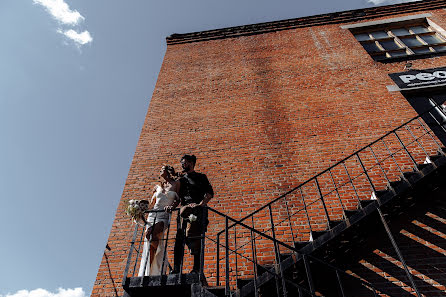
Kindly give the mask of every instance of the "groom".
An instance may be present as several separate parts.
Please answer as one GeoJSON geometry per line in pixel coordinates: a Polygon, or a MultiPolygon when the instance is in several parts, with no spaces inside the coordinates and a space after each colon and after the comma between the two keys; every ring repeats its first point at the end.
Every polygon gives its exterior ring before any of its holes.
{"type": "Polygon", "coordinates": [[[184,255],[184,243],[188,246],[194,258],[194,263],[192,273],[199,273],[201,261],[200,255],[201,249],[201,237],[204,236],[208,222],[207,215],[207,210],[205,207],[214,195],[213,189],[206,175],[201,173],[195,172],[194,168],[196,163],[196,157],[193,155],[184,155],[181,159],[181,165],[185,174],[179,180],[177,191],[180,201],[175,201],[164,209],[169,212],[175,209],[181,202],[180,216],[182,217],[181,226],[176,235],[174,251],[174,268],[170,274],[179,273],[184,255]]]}

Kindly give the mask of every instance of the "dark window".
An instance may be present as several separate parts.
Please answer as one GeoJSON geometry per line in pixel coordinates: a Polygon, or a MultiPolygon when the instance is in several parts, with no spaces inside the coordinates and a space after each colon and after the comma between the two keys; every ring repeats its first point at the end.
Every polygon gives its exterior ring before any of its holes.
{"type": "Polygon", "coordinates": [[[428,24],[427,20],[418,20],[417,23],[389,23],[381,25],[376,25],[372,27],[363,27],[351,29],[355,37],[369,54],[376,60],[385,60],[390,58],[406,56],[431,54],[446,51],[446,38],[442,36],[433,28],[428,24]]]}

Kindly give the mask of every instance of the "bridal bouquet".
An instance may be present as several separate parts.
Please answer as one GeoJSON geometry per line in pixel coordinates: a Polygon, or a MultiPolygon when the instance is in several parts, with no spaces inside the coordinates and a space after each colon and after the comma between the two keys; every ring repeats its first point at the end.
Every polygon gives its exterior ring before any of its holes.
{"type": "Polygon", "coordinates": [[[148,210],[149,202],[145,200],[133,200],[133,199],[128,201],[128,205],[126,209],[126,214],[132,217],[133,222],[134,222],[141,225],[145,225],[145,223],[144,212],[148,210]]]}

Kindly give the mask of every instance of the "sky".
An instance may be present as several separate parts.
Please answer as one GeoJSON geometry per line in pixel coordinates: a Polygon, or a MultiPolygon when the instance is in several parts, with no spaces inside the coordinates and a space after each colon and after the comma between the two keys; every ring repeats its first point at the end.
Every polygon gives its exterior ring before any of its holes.
{"type": "Polygon", "coordinates": [[[115,213],[125,182],[166,48],[165,37],[173,33],[183,33],[292,18],[304,16],[409,1],[361,0],[254,0],[168,0],[162,1],[140,0],[0,0],[0,212],[0,297],[84,297],[90,295],[115,213]]]}

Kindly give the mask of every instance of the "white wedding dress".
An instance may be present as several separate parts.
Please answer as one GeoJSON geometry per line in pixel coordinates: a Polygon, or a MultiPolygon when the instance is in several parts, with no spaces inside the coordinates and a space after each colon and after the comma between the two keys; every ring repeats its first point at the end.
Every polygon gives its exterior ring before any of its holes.
{"type": "MultiPolygon", "coordinates": [[[[144,243],[140,267],[138,274],[138,276],[160,275],[163,262],[165,247],[166,243],[163,239],[159,242],[152,265],[150,265],[150,254],[149,243],[146,237],[144,237],[144,243]]],[[[172,191],[164,192],[160,186],[157,186],[156,192],[154,193],[153,197],[156,201],[153,210],[164,210],[164,207],[172,204],[175,199],[179,199],[177,193],[172,191]]],[[[163,211],[164,212],[150,213],[147,220],[148,224],[146,227],[146,232],[149,227],[154,226],[154,223],[163,222],[164,224],[164,228],[163,233],[160,238],[164,238],[164,231],[169,227],[171,214],[163,211]]],[[[163,272],[167,273],[168,262],[166,253],[163,272]]]]}

